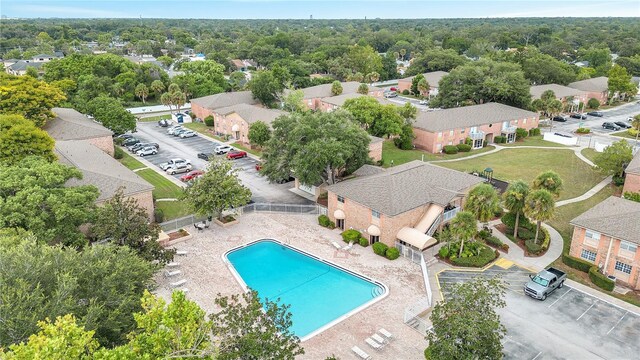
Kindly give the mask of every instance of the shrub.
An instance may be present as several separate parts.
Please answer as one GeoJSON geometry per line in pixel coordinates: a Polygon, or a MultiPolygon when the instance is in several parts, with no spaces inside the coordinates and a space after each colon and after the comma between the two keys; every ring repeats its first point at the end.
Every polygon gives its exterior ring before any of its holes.
{"type": "Polygon", "coordinates": [[[465,140],[465,144],[471,146],[473,145],[473,141],[470,137],[466,137],[465,140]]]}
{"type": "Polygon", "coordinates": [[[588,271],[589,277],[594,284],[599,287],[605,290],[610,291],[614,290],[615,282],[608,278],[603,274],[599,272],[597,266],[592,266],[588,271]]]}
{"type": "Polygon", "coordinates": [[[452,145],[445,145],[443,148],[444,153],[449,154],[455,154],[458,152],[458,148],[456,146],[452,145]]]}
{"type": "Polygon", "coordinates": [[[585,128],[581,127],[576,130],[576,133],[583,134],[587,134],[591,132],[591,129],[589,128],[585,128]]]}
{"type": "Polygon", "coordinates": [[[615,186],[620,186],[624,185],[625,180],[624,177],[619,176],[615,175],[614,174],[612,181],[615,186]]]}
{"type": "Polygon", "coordinates": [[[354,242],[358,241],[358,243],[361,237],[361,233],[358,231],[354,229],[350,229],[341,233],[341,235],[344,241],[348,243],[352,241],[354,242]]]}
{"type": "Polygon", "coordinates": [[[536,231],[525,228],[519,228],[518,232],[518,236],[520,239],[528,241],[529,240],[534,240],[535,236],[535,232],[536,231]]]}
{"type": "Polygon", "coordinates": [[[529,130],[529,135],[532,136],[538,136],[542,133],[541,132],[539,128],[534,128],[529,130]]]}
{"type": "Polygon", "coordinates": [[[119,147],[114,147],[114,158],[117,159],[122,159],[124,156],[124,151],[119,147]]]}
{"type": "Polygon", "coordinates": [[[450,250],[449,252],[449,247],[445,245],[446,246],[441,247],[439,251],[439,256],[444,259],[449,257],[450,250]]]}
{"type": "Polygon", "coordinates": [[[624,199],[631,200],[631,201],[640,202],[640,192],[633,192],[625,191],[623,195],[624,199]]]}
{"type": "Polygon", "coordinates": [[[595,98],[590,98],[587,103],[588,108],[593,109],[598,109],[600,106],[601,105],[599,101],[595,98]]]}
{"type": "MultiPolygon", "coordinates": [[[[502,216],[501,220],[504,225],[511,229],[515,228],[515,218],[516,218],[514,213],[507,213],[502,216]]],[[[535,225],[530,222],[525,216],[521,214],[519,221],[519,227],[527,229],[535,229],[535,225]]]]}
{"type": "Polygon", "coordinates": [[[329,217],[325,215],[320,215],[318,218],[318,222],[321,226],[332,229],[335,228],[335,223],[329,219],[329,217]]]}
{"type": "Polygon", "coordinates": [[[498,255],[495,251],[485,245],[477,244],[481,247],[479,255],[475,256],[464,256],[457,258],[452,258],[451,261],[454,265],[458,266],[467,267],[482,267],[486,265],[490,262],[494,260],[498,255]]]}
{"type": "Polygon", "coordinates": [[[503,216],[504,214],[504,210],[503,208],[499,206],[494,212],[494,217],[498,218],[503,216]]]}
{"type": "Polygon", "coordinates": [[[208,115],[208,116],[204,118],[204,122],[206,126],[211,127],[215,126],[214,125],[214,119],[212,115],[208,115]]]}
{"type": "Polygon", "coordinates": [[[398,258],[400,255],[399,251],[397,248],[393,247],[387,249],[385,254],[386,258],[390,260],[394,260],[398,258]]]}
{"type": "Polygon", "coordinates": [[[542,246],[539,246],[541,245],[535,243],[534,240],[526,240],[525,242],[525,246],[528,252],[532,254],[538,254],[542,252],[543,250],[542,246]]]}
{"type": "Polygon", "coordinates": [[[364,238],[365,237],[360,237],[359,242],[358,240],[359,245],[363,247],[367,247],[369,246],[369,242],[368,239],[364,238]]]}
{"type": "Polygon", "coordinates": [[[164,213],[162,209],[156,208],[154,211],[154,219],[156,223],[162,223],[164,220],[164,213]]]}
{"type": "Polygon", "coordinates": [[[409,95],[410,93],[411,92],[407,89],[406,89],[402,91],[402,94],[405,95],[409,95]]]}
{"type": "Polygon", "coordinates": [[[459,144],[455,146],[459,152],[467,152],[471,151],[472,146],[471,145],[463,144],[459,144]]]}
{"type": "Polygon", "coordinates": [[[549,249],[548,248],[550,244],[550,235],[546,228],[541,227],[541,231],[544,236],[541,246],[543,250],[549,249]]]}
{"type": "Polygon", "coordinates": [[[528,136],[528,132],[526,129],[522,128],[517,128],[516,131],[516,140],[522,139],[527,137],[528,136]]]}
{"type": "Polygon", "coordinates": [[[570,267],[586,273],[588,273],[590,269],[593,265],[593,263],[587,261],[580,258],[578,258],[565,254],[563,254],[562,259],[563,263],[570,267]]]}
{"type": "Polygon", "coordinates": [[[388,247],[386,244],[379,242],[377,242],[372,245],[374,253],[381,256],[385,256],[388,247]]]}
{"type": "Polygon", "coordinates": [[[498,248],[501,248],[504,244],[501,240],[494,236],[491,235],[485,239],[486,243],[498,248]]]}
{"type": "Polygon", "coordinates": [[[633,128],[627,130],[628,135],[635,137],[638,133],[638,130],[637,130],[633,128]]]}
{"type": "Polygon", "coordinates": [[[122,145],[124,141],[124,139],[122,138],[114,138],[114,140],[113,140],[115,145],[122,145]]]}
{"type": "Polygon", "coordinates": [[[477,235],[480,239],[484,240],[488,239],[491,235],[491,233],[489,230],[483,229],[477,233],[477,235]]]}
{"type": "Polygon", "coordinates": [[[506,137],[502,136],[495,136],[494,138],[494,142],[497,143],[506,143],[506,137]]]}

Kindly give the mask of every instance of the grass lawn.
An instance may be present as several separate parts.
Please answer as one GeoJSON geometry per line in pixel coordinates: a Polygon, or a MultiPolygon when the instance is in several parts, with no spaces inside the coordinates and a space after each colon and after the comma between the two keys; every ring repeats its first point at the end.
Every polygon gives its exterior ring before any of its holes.
{"type": "Polygon", "coordinates": [[[203,123],[199,123],[191,122],[193,123],[189,123],[183,124],[183,126],[189,129],[197,132],[204,135],[222,142],[226,141],[225,140],[215,135],[209,131],[208,132],[209,129],[213,130],[213,128],[207,126],[203,123]]]}
{"type": "Polygon", "coordinates": [[[540,136],[530,136],[510,144],[500,144],[500,145],[509,147],[526,146],[533,146],[556,147],[565,147],[565,145],[543,140],[543,138],[540,134],[540,136]]]}
{"type": "Polygon", "coordinates": [[[631,136],[628,132],[628,130],[623,130],[625,131],[621,131],[609,134],[617,137],[621,137],[635,140],[636,138],[636,136],[631,136]]]}
{"type": "Polygon", "coordinates": [[[262,151],[256,149],[252,149],[246,146],[239,142],[235,142],[230,145],[241,150],[243,150],[247,152],[257,156],[260,157],[262,156],[262,151]]]}
{"type": "Polygon", "coordinates": [[[476,171],[481,172],[488,167],[494,169],[494,178],[509,181],[521,179],[530,184],[536,176],[545,171],[552,170],[558,173],[564,182],[564,189],[560,195],[560,200],[576,197],[583,194],[602,180],[604,176],[593,169],[574,154],[572,150],[546,149],[523,149],[513,148],[473,159],[463,160],[454,162],[440,163],[438,165],[466,172],[476,171]]]}
{"type": "Polygon", "coordinates": [[[177,198],[181,195],[183,190],[172,182],[167,179],[155,171],[151,169],[145,169],[137,172],[137,174],[143,178],[155,187],[153,193],[156,199],[173,198],[177,198]]]}
{"type": "Polygon", "coordinates": [[[392,159],[394,165],[399,165],[410,161],[417,160],[431,161],[438,160],[444,160],[461,158],[489,151],[495,149],[492,145],[478,150],[473,150],[469,152],[462,152],[450,155],[444,154],[434,154],[421,150],[416,149],[414,150],[402,150],[397,148],[392,141],[386,140],[383,144],[382,158],[384,162],[383,167],[390,167],[392,159]]]}
{"type": "Polygon", "coordinates": [[[131,170],[134,170],[143,168],[147,167],[145,165],[134,158],[134,157],[127,153],[127,151],[123,149],[124,155],[124,157],[118,161],[131,170]]]}
{"type": "Polygon", "coordinates": [[[148,117],[143,117],[138,119],[138,121],[143,122],[153,122],[158,121],[162,119],[171,119],[171,115],[167,115],[169,114],[165,115],[161,115],[148,117]]]}
{"type": "Polygon", "coordinates": [[[600,153],[595,150],[590,148],[586,148],[581,151],[581,154],[593,162],[596,156],[600,153]]]}
{"type": "Polygon", "coordinates": [[[164,216],[164,221],[172,220],[179,218],[192,214],[192,211],[189,207],[185,201],[155,201],[155,208],[163,210],[164,216]]]}

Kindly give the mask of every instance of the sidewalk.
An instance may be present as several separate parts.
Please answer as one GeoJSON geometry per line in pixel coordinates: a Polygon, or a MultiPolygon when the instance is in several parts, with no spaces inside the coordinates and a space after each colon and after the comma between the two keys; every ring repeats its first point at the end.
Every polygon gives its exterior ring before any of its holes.
{"type": "Polygon", "coordinates": [[[592,188],[582,195],[578,197],[556,202],[555,207],[563,206],[568,204],[582,201],[587,199],[593,196],[601,190],[606,186],[610,184],[612,180],[612,176],[609,176],[603,180],[592,188]]]}

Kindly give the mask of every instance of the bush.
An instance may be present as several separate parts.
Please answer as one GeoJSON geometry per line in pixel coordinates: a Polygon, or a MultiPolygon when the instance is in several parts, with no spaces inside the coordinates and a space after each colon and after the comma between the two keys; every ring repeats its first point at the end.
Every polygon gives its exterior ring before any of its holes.
{"type": "Polygon", "coordinates": [[[576,133],[583,134],[587,134],[591,132],[591,129],[589,128],[585,128],[581,127],[576,130],[576,133]]]}
{"type": "Polygon", "coordinates": [[[499,206],[494,212],[494,217],[498,218],[503,216],[504,214],[504,210],[503,208],[499,206]]]}
{"type": "Polygon", "coordinates": [[[535,236],[535,232],[536,231],[525,228],[520,227],[518,231],[518,236],[520,239],[528,241],[529,240],[534,240],[535,236]]]}
{"type": "Polygon", "coordinates": [[[517,128],[516,131],[516,140],[522,139],[527,137],[528,136],[528,132],[526,129],[522,128],[517,128]]]}
{"type": "Polygon", "coordinates": [[[394,260],[398,258],[400,255],[399,251],[397,248],[393,247],[387,249],[385,254],[386,258],[390,260],[394,260]]]}
{"type": "Polygon", "coordinates": [[[542,245],[541,247],[538,243],[537,245],[534,240],[526,240],[525,242],[525,246],[528,252],[532,254],[538,254],[542,252],[543,250],[542,245]]]}
{"type": "Polygon", "coordinates": [[[381,256],[385,256],[388,247],[386,244],[379,242],[377,242],[372,245],[374,253],[381,256]]]}
{"type": "Polygon", "coordinates": [[[204,122],[206,126],[211,127],[215,126],[214,125],[214,119],[212,115],[208,115],[208,116],[204,118],[204,122]]]}
{"type": "Polygon", "coordinates": [[[354,229],[350,229],[341,233],[341,235],[344,241],[348,243],[352,241],[355,242],[359,242],[359,241],[361,237],[361,233],[358,231],[354,229]]]}
{"type": "Polygon", "coordinates": [[[439,251],[439,256],[444,259],[449,257],[450,254],[449,247],[445,245],[446,246],[441,247],[439,251]]]}
{"type": "Polygon", "coordinates": [[[473,145],[473,141],[470,137],[466,137],[465,140],[465,144],[471,146],[473,145]]]}
{"type": "Polygon", "coordinates": [[[329,219],[329,217],[325,215],[320,215],[318,218],[318,222],[321,226],[332,229],[335,228],[335,223],[329,219]]]}
{"type": "Polygon", "coordinates": [[[502,136],[495,136],[494,139],[494,143],[506,143],[506,137],[502,136]]]}
{"type": "Polygon", "coordinates": [[[592,266],[588,271],[589,277],[594,284],[599,287],[605,290],[610,291],[614,290],[615,282],[608,278],[603,274],[599,272],[597,266],[592,266]]]}
{"type": "Polygon", "coordinates": [[[449,154],[455,154],[458,152],[458,148],[456,146],[452,145],[445,145],[443,148],[444,153],[449,154]]]}
{"type": "Polygon", "coordinates": [[[122,159],[124,156],[124,151],[119,147],[114,147],[114,158],[117,159],[122,159]]]}
{"type": "Polygon", "coordinates": [[[472,148],[472,146],[471,145],[463,144],[459,144],[455,146],[459,152],[470,152],[472,148]]]}
{"type": "Polygon", "coordinates": [[[612,181],[615,186],[620,186],[624,185],[625,180],[624,177],[619,176],[615,175],[614,174],[612,181]]]}
{"type": "Polygon", "coordinates": [[[477,237],[478,237],[483,240],[485,240],[492,236],[490,231],[486,229],[482,229],[477,233],[477,237]]]}
{"type": "Polygon", "coordinates": [[[364,247],[368,247],[369,245],[369,240],[361,236],[358,242],[360,246],[364,247]]]}
{"type": "MultiPolygon", "coordinates": [[[[511,229],[515,228],[515,219],[516,217],[514,213],[507,213],[502,216],[501,221],[504,225],[511,229]]],[[[525,216],[521,214],[519,221],[519,227],[531,230],[535,230],[535,225],[530,222],[525,216]]]]}
{"type": "Polygon", "coordinates": [[[541,231],[544,236],[541,246],[543,250],[549,249],[548,248],[550,244],[550,235],[546,228],[541,227],[541,231]]]}
{"type": "Polygon", "coordinates": [[[598,109],[600,106],[601,105],[598,99],[594,98],[590,98],[587,103],[587,107],[591,109],[598,109]]]}
{"type": "Polygon", "coordinates": [[[491,235],[485,239],[486,243],[498,248],[501,248],[504,244],[501,240],[494,236],[491,235]]]}
{"type": "Polygon", "coordinates": [[[534,128],[529,130],[529,135],[532,136],[538,136],[542,133],[541,132],[539,128],[534,128]]]}
{"type": "Polygon", "coordinates": [[[114,138],[113,141],[115,145],[122,145],[124,141],[124,139],[122,138],[114,138]]]}
{"type": "Polygon", "coordinates": [[[154,219],[156,223],[162,223],[164,220],[164,213],[162,209],[160,209],[156,208],[154,211],[154,219]]]}
{"type": "Polygon", "coordinates": [[[488,247],[484,245],[478,244],[481,248],[480,249],[480,254],[476,256],[470,256],[464,257],[464,256],[457,258],[452,258],[451,261],[454,265],[458,266],[467,267],[482,267],[486,265],[495,259],[498,255],[495,251],[488,247]]]}
{"type": "Polygon", "coordinates": [[[410,93],[411,92],[407,89],[406,89],[402,91],[402,94],[405,95],[409,95],[410,93]]]}
{"type": "Polygon", "coordinates": [[[631,137],[635,137],[638,134],[638,130],[637,130],[633,128],[627,130],[628,135],[633,136],[631,137]]]}
{"type": "Polygon", "coordinates": [[[593,265],[593,263],[587,261],[580,258],[578,258],[565,254],[563,254],[562,259],[563,263],[570,267],[586,273],[588,273],[590,269],[593,265]]]}

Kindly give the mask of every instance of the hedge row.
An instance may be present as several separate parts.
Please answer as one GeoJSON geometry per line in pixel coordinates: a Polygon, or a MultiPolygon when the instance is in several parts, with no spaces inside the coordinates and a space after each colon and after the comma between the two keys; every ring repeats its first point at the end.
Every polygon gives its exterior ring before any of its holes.
{"type": "Polygon", "coordinates": [[[537,136],[541,134],[541,130],[538,128],[534,128],[529,130],[529,135],[532,136],[537,136]]]}
{"type": "Polygon", "coordinates": [[[589,269],[588,273],[591,280],[595,285],[605,290],[610,291],[614,290],[615,282],[608,278],[603,274],[599,272],[597,266],[593,266],[589,269]]]}
{"type": "Polygon", "coordinates": [[[327,228],[334,229],[335,227],[335,223],[329,219],[329,217],[325,215],[321,215],[318,217],[318,221],[319,225],[320,225],[327,228]]]}
{"type": "Polygon", "coordinates": [[[483,245],[478,256],[464,257],[457,257],[450,260],[454,265],[464,267],[482,267],[486,265],[492,261],[500,255],[495,251],[488,247],[483,245]]]}
{"type": "Polygon", "coordinates": [[[562,259],[563,263],[570,267],[586,273],[588,273],[591,267],[593,267],[593,263],[591,263],[585,260],[578,258],[565,254],[563,254],[562,259]]]}
{"type": "Polygon", "coordinates": [[[457,146],[453,145],[445,145],[443,148],[444,153],[449,154],[457,154],[458,150],[457,146]]]}
{"type": "Polygon", "coordinates": [[[380,242],[375,242],[372,246],[374,253],[380,256],[383,256],[390,260],[394,260],[398,258],[400,254],[398,249],[394,247],[389,247],[385,244],[380,242]]]}
{"type": "Polygon", "coordinates": [[[341,233],[341,235],[343,239],[346,243],[355,242],[360,242],[360,238],[362,237],[360,232],[354,229],[350,229],[341,233]]]}

